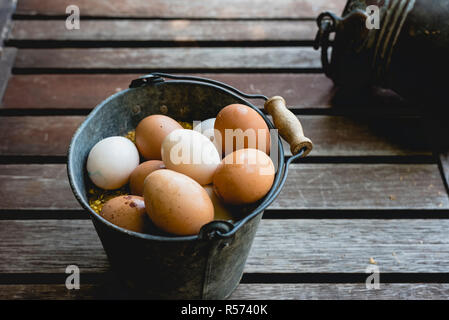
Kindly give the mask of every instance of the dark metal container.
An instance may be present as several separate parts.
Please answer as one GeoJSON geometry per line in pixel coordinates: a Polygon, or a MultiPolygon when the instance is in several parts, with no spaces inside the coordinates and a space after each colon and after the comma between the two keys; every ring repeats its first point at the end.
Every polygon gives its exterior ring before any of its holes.
{"type": "Polygon", "coordinates": [[[334,81],[336,85],[351,90],[355,90],[372,85],[391,89],[405,98],[415,102],[429,104],[440,107],[446,105],[447,77],[449,73],[449,0],[349,0],[341,17],[329,12],[322,13],[317,19],[319,30],[314,47],[322,49],[322,62],[325,73],[334,81]],[[365,21],[372,19],[368,17],[367,6],[374,5],[380,7],[380,29],[368,29],[365,21]],[[330,46],[332,50],[330,61],[327,53],[330,46]],[[335,32],[335,38],[332,44],[329,38],[335,32]]]}
{"type": "Polygon", "coordinates": [[[245,104],[256,110],[273,130],[274,124],[260,111],[244,98],[268,100],[264,95],[248,95],[217,81],[195,77],[177,76],[155,73],[132,81],[129,89],[111,96],[96,107],[87,118],[74,135],[68,153],[68,174],[71,186],[76,197],[81,204],[89,213],[113,269],[122,280],[149,298],[168,299],[222,299],[228,297],[238,284],[263,211],[278,195],[286,179],[289,164],[296,159],[305,156],[312,148],[311,141],[304,137],[299,121],[284,107],[282,98],[276,97],[269,100],[265,107],[273,115],[274,121],[284,127],[282,120],[284,116],[293,116],[299,126],[285,125],[294,131],[279,130],[290,143],[294,155],[284,162],[284,151],[280,138],[272,142],[272,147],[278,150],[278,166],[273,187],[265,197],[257,203],[249,207],[241,208],[245,213],[238,222],[214,221],[202,227],[198,235],[190,236],[175,236],[137,233],[115,226],[97,214],[89,207],[86,188],[89,183],[85,168],[87,157],[90,150],[98,141],[108,136],[123,135],[137,126],[141,119],[152,114],[165,114],[180,121],[203,120],[214,117],[224,106],[234,103],[245,104]],[[296,140],[291,137],[299,133],[296,140]],[[280,104],[280,110],[274,104],[280,104]]]}

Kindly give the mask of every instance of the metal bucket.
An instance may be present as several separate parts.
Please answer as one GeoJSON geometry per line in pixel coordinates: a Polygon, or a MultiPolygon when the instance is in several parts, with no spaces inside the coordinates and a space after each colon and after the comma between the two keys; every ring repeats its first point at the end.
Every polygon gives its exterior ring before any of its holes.
{"type": "Polygon", "coordinates": [[[317,19],[319,29],[315,45],[316,50],[321,47],[322,63],[326,75],[332,79],[337,86],[353,90],[373,85],[393,90],[410,101],[429,104],[439,107],[447,107],[447,76],[449,72],[449,0],[349,0],[341,17],[331,12],[324,12],[317,19]],[[371,19],[366,8],[371,5],[376,5],[380,10],[380,28],[367,29],[367,19],[371,19]],[[335,40],[331,44],[330,37],[335,32],[335,40]],[[331,59],[328,55],[328,48],[332,48],[331,59]]]}
{"type": "Polygon", "coordinates": [[[128,89],[111,96],[96,107],[82,124],[73,137],[68,153],[68,175],[73,192],[80,203],[89,213],[111,265],[116,274],[130,286],[143,293],[149,298],[168,299],[222,299],[228,297],[240,282],[246,260],[264,209],[277,197],[286,179],[289,165],[295,160],[308,154],[312,148],[312,142],[304,136],[300,123],[292,113],[286,109],[283,99],[279,97],[269,99],[262,95],[248,95],[220,82],[202,78],[153,73],[133,81],[128,89]],[[179,121],[205,120],[216,116],[220,109],[232,103],[240,103],[250,106],[261,115],[271,129],[275,128],[270,119],[244,98],[266,100],[265,108],[272,115],[281,135],[290,143],[294,155],[285,161],[284,149],[280,138],[271,143],[278,151],[278,167],[272,188],[265,197],[253,205],[242,209],[246,214],[239,220],[234,223],[223,221],[214,221],[202,227],[198,235],[190,236],[172,236],[157,234],[145,234],[129,231],[114,225],[95,213],[88,204],[86,187],[89,183],[85,168],[86,160],[90,149],[100,140],[109,136],[126,134],[130,130],[135,129],[140,120],[151,114],[165,114],[179,121]]]}

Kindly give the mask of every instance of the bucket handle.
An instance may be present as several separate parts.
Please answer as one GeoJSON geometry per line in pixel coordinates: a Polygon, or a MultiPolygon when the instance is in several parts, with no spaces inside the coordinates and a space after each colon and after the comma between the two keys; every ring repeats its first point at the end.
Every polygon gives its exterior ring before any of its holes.
{"type": "Polygon", "coordinates": [[[226,89],[248,99],[256,99],[269,100],[266,96],[258,94],[247,94],[233,87],[219,81],[214,80],[200,77],[180,75],[174,75],[163,73],[156,72],[146,75],[132,81],[129,87],[134,88],[149,84],[153,84],[163,82],[163,78],[166,78],[176,80],[183,80],[194,81],[212,84],[226,89]]]}
{"type": "Polygon", "coordinates": [[[313,150],[313,144],[311,140],[304,135],[303,128],[299,120],[286,106],[285,100],[279,96],[275,96],[269,99],[266,96],[258,94],[247,94],[231,86],[215,80],[192,76],[180,76],[156,72],[141,77],[132,81],[129,87],[134,88],[145,85],[163,82],[163,78],[166,78],[178,80],[189,80],[212,84],[226,89],[248,99],[261,99],[265,101],[264,109],[272,116],[275,127],[277,128],[282,138],[284,138],[290,146],[293,157],[298,154],[304,149],[300,157],[305,157],[313,150]]]}

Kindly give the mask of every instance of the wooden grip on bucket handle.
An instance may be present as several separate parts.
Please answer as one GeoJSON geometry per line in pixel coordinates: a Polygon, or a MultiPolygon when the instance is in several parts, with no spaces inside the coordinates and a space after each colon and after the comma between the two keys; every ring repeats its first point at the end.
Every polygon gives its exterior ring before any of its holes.
{"type": "Polygon", "coordinates": [[[313,143],[309,138],[305,137],[302,126],[299,120],[286,106],[285,99],[279,96],[274,96],[266,101],[264,107],[267,112],[272,116],[275,127],[277,128],[282,138],[286,140],[289,144],[293,155],[298,154],[302,148],[305,148],[304,152],[302,156],[303,157],[307,156],[313,148],[313,143]]]}

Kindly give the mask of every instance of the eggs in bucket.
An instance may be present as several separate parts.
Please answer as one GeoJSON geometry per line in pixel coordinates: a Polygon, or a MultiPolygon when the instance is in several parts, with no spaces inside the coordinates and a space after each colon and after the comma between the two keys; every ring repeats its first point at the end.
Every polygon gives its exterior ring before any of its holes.
{"type": "Polygon", "coordinates": [[[100,193],[101,200],[94,199],[92,208],[105,219],[116,225],[129,230],[142,233],[152,233],[148,225],[155,226],[162,231],[169,234],[179,236],[198,234],[202,226],[214,220],[235,220],[233,213],[236,209],[235,205],[246,205],[257,202],[267,194],[273,185],[275,170],[269,155],[270,135],[266,122],[256,111],[245,105],[233,104],[225,107],[217,114],[217,118],[211,118],[199,123],[193,123],[193,130],[183,128],[183,123],[164,115],[149,115],[140,121],[135,130],[135,142],[124,137],[108,137],[98,142],[91,150],[87,162],[88,175],[94,185],[104,190],[104,192],[93,192],[91,197],[97,197],[100,193]],[[231,152],[222,159],[226,152],[222,144],[231,141],[231,152]],[[110,189],[117,192],[117,196],[104,196],[110,189]],[[255,137],[248,136],[252,131],[255,137]]]}

